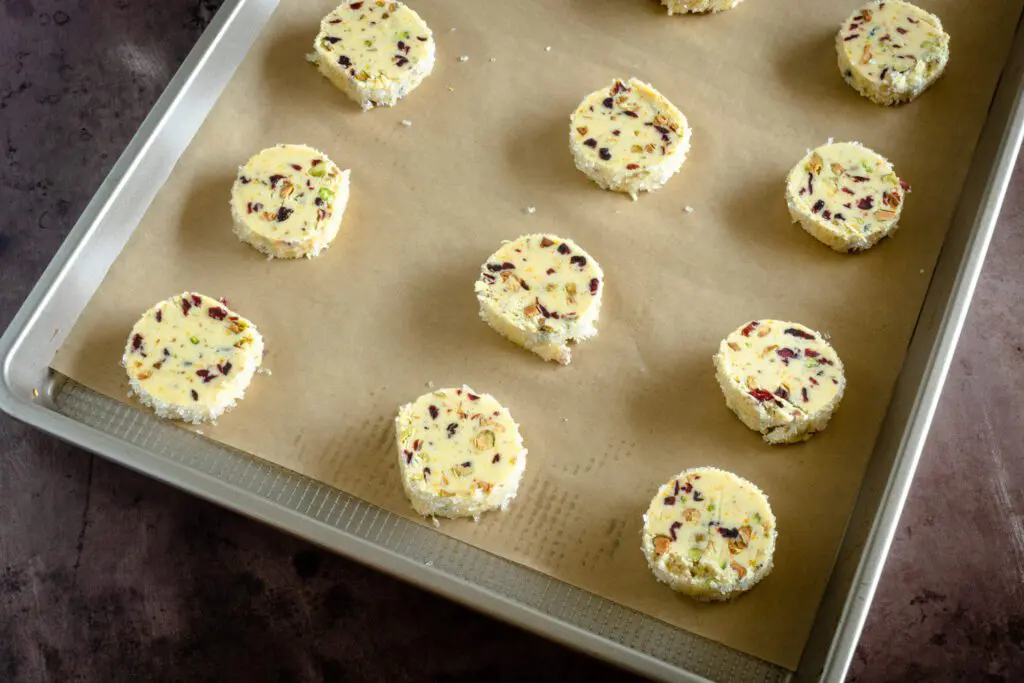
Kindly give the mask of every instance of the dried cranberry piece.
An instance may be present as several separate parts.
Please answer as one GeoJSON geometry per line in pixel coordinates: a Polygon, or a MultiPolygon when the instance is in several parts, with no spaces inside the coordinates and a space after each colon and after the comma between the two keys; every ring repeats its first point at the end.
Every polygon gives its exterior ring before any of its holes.
{"type": "Polygon", "coordinates": [[[603,105],[607,108],[612,108],[613,106],[614,101],[612,97],[608,97],[603,100],[603,105]]]}
{"type": "Polygon", "coordinates": [[[664,504],[667,505],[674,505],[676,501],[676,497],[674,496],[668,496],[664,498],[664,504]]]}
{"type": "Polygon", "coordinates": [[[749,392],[751,396],[760,402],[771,400],[773,395],[769,391],[762,389],[754,389],[749,392]]]}
{"type": "Polygon", "coordinates": [[[223,320],[227,315],[227,311],[219,307],[215,306],[208,309],[208,316],[216,320],[223,320]]]}
{"type": "Polygon", "coordinates": [[[233,366],[230,361],[223,364],[218,364],[217,367],[223,375],[227,376],[231,370],[233,366]]]}
{"type": "Polygon", "coordinates": [[[798,352],[790,348],[782,347],[775,352],[781,357],[785,359],[795,359],[799,357],[798,352]]]}
{"type": "Polygon", "coordinates": [[[158,310],[156,313],[156,319],[158,323],[163,321],[162,320],[162,310],[158,310]]]}
{"type": "Polygon", "coordinates": [[[857,204],[858,208],[866,211],[872,209],[874,204],[873,197],[868,196],[860,199],[857,204]]]}
{"type": "Polygon", "coordinates": [[[804,403],[809,402],[807,387],[803,387],[801,391],[803,400],[804,403]]]}
{"type": "Polygon", "coordinates": [[[739,538],[739,530],[736,528],[729,528],[719,527],[718,531],[720,535],[726,538],[739,538]]]}
{"type": "Polygon", "coordinates": [[[453,422],[448,424],[446,430],[447,428],[447,434],[449,438],[453,437],[456,432],[458,428],[458,424],[453,422]]]}
{"type": "Polygon", "coordinates": [[[909,193],[911,190],[911,186],[905,182],[901,180],[899,183],[901,187],[904,191],[909,193]]]}
{"type": "Polygon", "coordinates": [[[402,55],[396,55],[396,66],[402,67],[409,63],[409,59],[402,55]]]}
{"type": "Polygon", "coordinates": [[[816,214],[820,212],[824,208],[825,204],[824,201],[819,199],[812,207],[812,212],[816,214]]]}
{"type": "Polygon", "coordinates": [[[540,303],[539,299],[535,299],[535,302],[540,312],[543,317],[548,318],[554,317],[548,309],[541,303],[540,303]]]}
{"type": "Polygon", "coordinates": [[[136,333],[133,337],[131,346],[132,350],[139,350],[142,345],[143,338],[141,334],[136,333]]]}
{"type": "Polygon", "coordinates": [[[241,176],[240,175],[239,180],[242,184],[247,184],[251,181],[248,177],[244,176],[241,176]]]}
{"type": "Polygon", "coordinates": [[[551,275],[555,273],[557,271],[553,268],[549,268],[546,272],[547,275],[551,275]]]}
{"type": "Polygon", "coordinates": [[[612,156],[608,148],[601,148],[599,151],[599,156],[601,159],[606,161],[611,160],[612,156]]]}
{"type": "Polygon", "coordinates": [[[197,295],[193,294],[191,298],[193,305],[197,307],[201,306],[202,302],[201,298],[197,295]]]}
{"type": "Polygon", "coordinates": [[[784,333],[793,336],[804,339],[813,340],[817,338],[814,335],[799,329],[793,328],[788,328],[784,330],[784,333]]]}
{"type": "Polygon", "coordinates": [[[544,248],[552,246],[554,243],[552,240],[545,236],[546,237],[543,237],[541,241],[540,246],[544,248]]]}
{"type": "Polygon", "coordinates": [[[362,8],[364,4],[363,2],[355,2],[350,5],[350,9],[357,10],[362,8]]]}
{"type": "Polygon", "coordinates": [[[780,398],[784,399],[788,399],[789,393],[785,388],[780,386],[775,390],[774,394],[780,398]]]}
{"type": "Polygon", "coordinates": [[[493,457],[492,460],[492,464],[497,463],[501,460],[500,459],[501,455],[496,453],[493,457]]]}
{"type": "Polygon", "coordinates": [[[350,58],[344,55],[340,55],[338,59],[339,66],[347,67],[351,67],[352,63],[350,58]]]}
{"type": "Polygon", "coordinates": [[[476,395],[472,393],[467,393],[467,396],[470,400],[475,401],[479,400],[480,396],[476,395]]]}
{"type": "Polygon", "coordinates": [[[570,258],[570,263],[577,266],[581,268],[585,267],[587,262],[585,257],[581,255],[575,255],[570,258]]]}
{"type": "Polygon", "coordinates": [[[896,27],[896,31],[902,35],[904,35],[908,33],[907,29],[900,27],[896,27]]]}
{"type": "Polygon", "coordinates": [[[830,220],[832,217],[832,212],[828,210],[824,210],[822,214],[823,218],[827,219],[825,220],[830,220]]]}
{"type": "Polygon", "coordinates": [[[598,278],[592,278],[589,283],[589,287],[591,294],[596,294],[598,290],[599,286],[599,282],[598,278]]]}
{"type": "Polygon", "coordinates": [[[501,269],[504,270],[510,270],[515,269],[515,265],[513,263],[509,262],[503,262],[501,265],[501,269]]]}
{"type": "Polygon", "coordinates": [[[702,494],[699,491],[695,490],[693,492],[693,500],[697,502],[701,502],[704,498],[702,494]]]}
{"type": "Polygon", "coordinates": [[[195,389],[191,390],[191,396],[194,401],[198,401],[199,397],[199,396],[197,392],[195,389]]]}
{"type": "Polygon", "coordinates": [[[439,413],[439,409],[434,405],[430,405],[428,409],[430,415],[432,419],[437,419],[439,413]]]}
{"type": "Polygon", "coordinates": [[[627,116],[631,118],[638,118],[638,114],[632,111],[628,110],[624,110],[622,113],[627,116]]]}
{"type": "Polygon", "coordinates": [[[669,531],[673,541],[678,540],[676,533],[677,530],[682,527],[682,523],[677,521],[671,524],[669,531]]]}
{"type": "Polygon", "coordinates": [[[596,148],[598,143],[597,143],[596,139],[592,138],[589,138],[585,140],[583,144],[591,148],[596,148]]]}
{"type": "Polygon", "coordinates": [[[498,272],[502,270],[501,264],[489,263],[485,265],[487,269],[492,272],[498,272]]]}
{"type": "Polygon", "coordinates": [[[406,457],[406,461],[407,465],[410,464],[413,457],[413,453],[411,451],[407,450],[403,450],[403,453],[406,457]]]}
{"type": "Polygon", "coordinates": [[[278,210],[276,217],[276,222],[283,222],[287,220],[293,212],[293,209],[282,206],[278,210]]]}
{"type": "Polygon", "coordinates": [[[805,348],[805,353],[806,357],[811,358],[816,358],[820,356],[820,354],[816,351],[812,349],[808,348],[806,350],[805,348]]]}
{"type": "Polygon", "coordinates": [[[276,189],[276,184],[286,176],[279,174],[274,174],[269,177],[270,185],[272,189],[276,189]]]}
{"type": "Polygon", "coordinates": [[[557,249],[560,254],[567,255],[571,253],[571,249],[565,243],[561,243],[557,249]]]}
{"type": "Polygon", "coordinates": [[[854,181],[859,183],[866,182],[870,179],[869,178],[864,176],[854,175],[856,176],[851,176],[851,177],[854,181]]]}
{"type": "Polygon", "coordinates": [[[757,321],[752,321],[746,326],[741,330],[741,335],[745,337],[749,336],[751,333],[759,324],[757,321]]]}

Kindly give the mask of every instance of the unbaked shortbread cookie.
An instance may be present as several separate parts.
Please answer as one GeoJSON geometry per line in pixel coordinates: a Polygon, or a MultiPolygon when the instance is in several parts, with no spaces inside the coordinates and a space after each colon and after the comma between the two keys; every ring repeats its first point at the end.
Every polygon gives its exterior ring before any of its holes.
{"type": "Polygon", "coordinates": [[[233,186],[230,202],[235,232],[239,239],[271,257],[282,258],[313,257],[329,246],[338,233],[349,196],[349,170],[342,171],[324,154],[307,146],[290,144],[271,147],[256,154],[240,169],[233,186]]]}
{"type": "Polygon", "coordinates": [[[262,359],[264,346],[262,337],[253,324],[235,313],[222,303],[197,293],[187,292],[161,302],[149,309],[133,327],[127,341],[122,362],[128,373],[131,391],[160,417],[177,419],[196,424],[215,419],[241,399],[262,359]]]}
{"type": "Polygon", "coordinates": [[[854,12],[840,30],[836,40],[839,68],[845,80],[862,95],[881,105],[892,105],[912,101],[941,76],[949,59],[949,35],[944,32],[940,20],[935,16],[909,3],[896,0],[873,1],[854,12]]]}
{"type": "Polygon", "coordinates": [[[420,16],[402,2],[377,0],[343,3],[324,18],[314,44],[319,71],[338,88],[361,106],[364,111],[375,107],[392,106],[418,86],[433,69],[436,51],[432,32],[420,16]]]}
{"type": "Polygon", "coordinates": [[[685,470],[659,489],[644,517],[642,548],[654,576],[677,591],[703,601],[727,600],[750,589],[771,572],[776,541],[776,521],[765,494],[754,484],[734,474],[710,466],[685,470]]]}
{"type": "Polygon", "coordinates": [[[725,11],[734,8],[744,0],[661,0],[661,3],[668,8],[668,15],[687,13],[715,13],[725,11]]]}
{"type": "Polygon", "coordinates": [[[634,78],[626,82],[616,79],[609,88],[599,90],[587,96],[572,115],[570,122],[570,146],[576,167],[603,188],[628,194],[635,200],[639,192],[657,190],[682,167],[690,146],[691,130],[685,117],[675,106],[651,86],[634,78]]]}
{"type": "Polygon", "coordinates": [[[855,142],[830,143],[807,152],[787,177],[786,198],[793,221],[799,224],[812,236],[837,251],[852,253],[868,249],[896,230],[909,186],[901,182],[889,161],[870,149],[855,142]]]}
{"type": "Polygon", "coordinates": [[[548,234],[531,234],[506,243],[483,264],[479,280],[475,284],[481,318],[501,335],[546,359],[565,365],[571,361],[570,345],[597,335],[596,323],[600,312],[604,275],[596,260],[572,241],[548,234]]]}
{"type": "Polygon", "coordinates": [[[813,433],[823,430],[840,403],[845,387],[844,367],[836,352],[821,334],[797,323],[766,319],[748,323],[733,332],[721,342],[718,353],[713,358],[718,382],[725,396],[727,404],[748,427],[761,433],[766,441],[772,444],[789,443],[807,440],[813,433]]]}
{"type": "Polygon", "coordinates": [[[506,408],[490,395],[482,394],[464,386],[434,391],[399,409],[396,424],[400,472],[404,489],[414,509],[421,515],[450,518],[469,517],[476,519],[487,510],[505,510],[516,495],[526,464],[526,451],[517,425],[506,408]]]}

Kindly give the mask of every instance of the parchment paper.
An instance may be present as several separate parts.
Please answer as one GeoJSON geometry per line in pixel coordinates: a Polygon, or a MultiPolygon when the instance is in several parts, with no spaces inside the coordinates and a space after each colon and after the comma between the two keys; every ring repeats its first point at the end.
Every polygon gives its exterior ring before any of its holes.
{"type": "Polygon", "coordinates": [[[721,16],[669,18],[654,0],[438,0],[413,4],[435,31],[439,56],[435,72],[397,108],[363,113],[305,62],[319,22],[335,0],[285,0],[191,143],[52,364],[54,368],[96,391],[126,402],[127,381],[119,360],[128,330],[147,306],[188,288],[225,298],[266,335],[268,376],[257,376],[244,402],[204,435],[332,485],[402,516],[414,517],[399,484],[391,424],[397,407],[435,386],[467,384],[500,398],[519,422],[531,454],[520,496],[506,514],[490,514],[480,522],[443,522],[439,531],[781,666],[796,668],[830,571],[1021,10],[1021,0],[927,0],[952,36],[952,58],[945,77],[914,104],[893,110],[875,106],[851,90],[839,76],[832,39],[856,3],[845,0],[751,0],[721,16]],[[770,495],[780,531],[774,572],[763,584],[731,604],[700,605],[655,582],[639,549],[641,516],[658,486],[686,467],[719,466],[753,480],[770,495]],[[805,445],[771,448],[729,412],[714,380],[711,359],[720,339],[745,320],[764,317],[794,320],[828,333],[847,367],[849,388],[829,428],[805,445]],[[480,264],[505,239],[545,230],[574,239],[600,261],[607,276],[599,337],[577,347],[570,367],[548,364],[501,338],[478,319],[473,286],[480,264]],[[279,142],[310,143],[352,171],[352,197],[335,246],[314,261],[268,261],[233,237],[227,198],[237,169],[253,152],[279,142]],[[694,130],[691,157],[665,188],[638,201],[600,190],[575,169],[567,147],[569,116],[584,94],[630,75],[651,82],[684,111],[694,130]],[[889,157],[913,188],[896,237],[861,255],[836,254],[790,223],[783,197],[784,176],[805,151],[831,138],[859,140],[889,157]]]}

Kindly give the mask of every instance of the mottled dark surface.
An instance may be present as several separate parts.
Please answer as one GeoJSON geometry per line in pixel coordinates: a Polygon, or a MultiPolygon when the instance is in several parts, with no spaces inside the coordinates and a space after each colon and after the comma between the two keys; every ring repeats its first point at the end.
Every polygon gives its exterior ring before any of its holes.
{"type": "MultiPolygon", "coordinates": [[[[627,678],[606,666],[486,618],[105,462],[0,416],[0,681],[238,680],[253,681],[361,681],[580,680],[603,674],[627,678]]],[[[850,676],[854,681],[1024,681],[1024,350],[1024,163],[1019,168],[890,560],[850,676]]],[[[4,327],[219,4],[193,0],[0,0],[0,208],[0,328],[4,327]]]]}

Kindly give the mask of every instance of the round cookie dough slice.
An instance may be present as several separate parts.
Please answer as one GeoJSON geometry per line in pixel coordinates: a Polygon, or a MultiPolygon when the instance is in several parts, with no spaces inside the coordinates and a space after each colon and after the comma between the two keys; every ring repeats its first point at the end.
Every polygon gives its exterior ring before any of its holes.
{"type": "Polygon", "coordinates": [[[318,70],[339,89],[366,110],[383,106],[390,107],[418,86],[433,69],[436,51],[432,32],[420,16],[401,1],[367,0],[356,2],[344,2],[324,18],[315,41],[318,70]]]}
{"type": "Polygon", "coordinates": [[[396,420],[399,467],[404,489],[414,509],[421,515],[448,518],[471,517],[477,521],[482,513],[492,510],[505,510],[516,495],[526,464],[526,451],[517,425],[506,408],[490,395],[478,393],[466,386],[433,391],[400,408],[396,420]]]}
{"type": "Polygon", "coordinates": [[[725,396],[727,404],[748,427],[761,433],[769,444],[791,443],[807,440],[813,433],[823,430],[840,403],[845,387],[844,367],[836,352],[822,335],[800,324],[767,319],[751,322],[737,329],[722,341],[718,352],[713,358],[718,382],[725,396]]]}
{"type": "Polygon", "coordinates": [[[909,187],[896,176],[892,164],[882,156],[856,142],[829,143],[810,151],[793,169],[787,178],[786,199],[793,221],[799,224],[810,234],[836,251],[854,253],[868,249],[896,231],[909,187]]]}
{"type": "Polygon", "coordinates": [[[230,202],[235,233],[239,238],[272,258],[314,257],[330,245],[338,233],[349,196],[349,170],[341,170],[325,154],[304,145],[282,144],[262,150],[241,167],[233,186],[230,202]]]}
{"type": "Polygon", "coordinates": [[[126,343],[122,363],[128,373],[131,391],[160,417],[177,419],[195,424],[217,418],[241,399],[262,359],[264,346],[262,337],[254,325],[219,302],[197,293],[185,292],[157,304],[146,312],[133,327],[126,343]]]}
{"type": "Polygon", "coordinates": [[[479,280],[475,284],[481,318],[497,332],[511,341],[535,353],[545,360],[554,360],[563,365],[569,364],[571,357],[570,345],[597,335],[596,323],[600,313],[604,274],[596,260],[572,241],[548,234],[531,234],[506,243],[483,264],[479,280]]]}
{"type": "Polygon", "coordinates": [[[669,15],[688,13],[716,13],[728,10],[734,8],[744,0],[661,0],[661,2],[668,10],[669,15]]]}
{"type": "Polygon", "coordinates": [[[628,194],[636,201],[639,192],[657,190],[682,167],[690,147],[691,130],[685,117],[675,106],[651,86],[634,78],[626,82],[616,79],[609,88],[599,90],[587,96],[571,116],[570,145],[576,167],[602,188],[628,194]]]}
{"type": "Polygon", "coordinates": [[[642,548],[651,569],[657,579],[679,592],[702,601],[727,600],[748,590],[768,575],[773,567],[773,555],[776,543],[776,521],[765,494],[754,484],[734,474],[713,467],[701,467],[684,471],[659,489],[644,517],[642,536],[642,548]]]}
{"type": "Polygon", "coordinates": [[[940,20],[935,16],[909,3],[896,0],[881,0],[869,3],[853,13],[840,29],[836,39],[839,69],[846,81],[862,95],[879,104],[892,105],[912,101],[942,75],[949,58],[949,35],[944,32],[940,20]]]}

